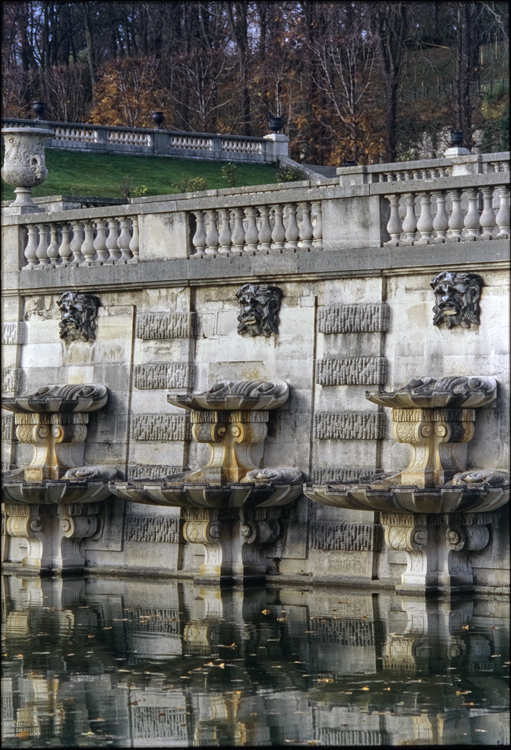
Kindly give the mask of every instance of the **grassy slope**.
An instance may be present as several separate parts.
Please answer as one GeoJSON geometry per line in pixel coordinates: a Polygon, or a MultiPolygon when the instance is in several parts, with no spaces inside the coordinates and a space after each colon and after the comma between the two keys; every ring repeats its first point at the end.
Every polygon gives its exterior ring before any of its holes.
{"type": "MultiPolygon", "coordinates": [[[[135,186],[146,186],[148,191],[144,195],[161,195],[181,192],[172,184],[183,178],[202,177],[206,179],[208,189],[224,188],[230,187],[220,172],[226,162],[217,162],[167,157],[153,157],[86,153],[54,149],[46,149],[46,164],[49,174],[47,180],[40,186],[33,190],[33,197],[63,194],[87,195],[97,197],[121,197],[120,184],[123,177],[131,177],[135,186]]],[[[274,166],[263,164],[247,164],[239,163],[237,167],[239,178],[236,186],[244,186],[277,183],[274,166]]],[[[13,188],[2,181],[2,200],[12,200],[14,196],[13,188]]]]}

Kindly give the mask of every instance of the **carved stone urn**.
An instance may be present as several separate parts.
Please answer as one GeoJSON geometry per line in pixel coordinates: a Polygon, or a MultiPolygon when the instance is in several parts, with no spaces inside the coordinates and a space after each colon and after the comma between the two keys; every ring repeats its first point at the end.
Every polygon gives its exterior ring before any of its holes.
{"type": "Polygon", "coordinates": [[[22,568],[30,572],[82,571],[84,563],[83,540],[101,532],[100,503],[110,495],[108,483],[118,474],[114,466],[82,466],[89,413],[103,408],[108,398],[108,389],[101,385],[54,385],[43,387],[33,394],[3,399],[2,408],[14,412],[17,438],[20,443],[32,444],[34,451],[31,464],[24,468],[4,473],[2,477],[3,498],[6,504],[6,534],[11,547],[16,539],[26,553],[21,559],[22,568]]]}
{"type": "Polygon", "coordinates": [[[409,466],[403,470],[365,477],[355,482],[305,485],[304,493],[310,498],[326,505],[342,508],[380,512],[388,548],[407,552],[407,569],[402,576],[403,590],[446,591],[473,584],[473,575],[469,560],[470,553],[484,549],[489,541],[490,511],[495,511],[509,502],[510,479],[509,472],[485,469],[466,470],[467,444],[473,437],[476,409],[490,405],[497,397],[497,383],[493,377],[461,377],[414,379],[401,389],[390,393],[368,392],[365,397],[374,403],[392,408],[393,434],[397,441],[410,445],[412,454],[409,466]]]}
{"type": "Polygon", "coordinates": [[[20,214],[41,212],[45,210],[34,204],[31,197],[32,188],[43,183],[48,174],[45,164],[45,139],[54,136],[54,132],[48,129],[27,127],[13,127],[1,129],[5,144],[5,156],[1,174],[4,181],[15,188],[16,199],[5,211],[10,214],[20,214]]]}
{"type": "Polygon", "coordinates": [[[209,463],[196,471],[174,475],[159,480],[115,481],[110,486],[112,494],[133,502],[182,508],[184,521],[183,533],[187,542],[205,545],[205,560],[200,570],[199,582],[221,582],[229,580],[264,575],[267,565],[263,547],[276,541],[281,534],[280,507],[291,503],[302,494],[302,473],[294,468],[260,468],[254,462],[252,449],[266,439],[269,410],[280,408],[289,398],[289,386],[283,381],[256,381],[217,383],[208,392],[168,396],[168,402],[191,411],[192,435],[199,443],[208,443],[211,451],[209,463]]]}

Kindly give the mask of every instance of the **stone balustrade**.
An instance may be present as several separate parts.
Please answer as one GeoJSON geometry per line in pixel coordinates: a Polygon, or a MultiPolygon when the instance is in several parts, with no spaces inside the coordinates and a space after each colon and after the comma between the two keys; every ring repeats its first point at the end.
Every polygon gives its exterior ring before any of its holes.
{"type": "Polygon", "coordinates": [[[47,128],[55,130],[55,137],[47,140],[47,147],[89,151],[165,156],[174,156],[213,159],[221,161],[243,161],[269,163],[276,163],[280,157],[288,157],[288,139],[284,136],[255,137],[178,131],[156,130],[145,128],[128,128],[77,123],[67,123],[24,119],[20,118],[2,118],[2,127],[36,127],[42,124],[47,128]]]}
{"type": "Polygon", "coordinates": [[[24,254],[27,264],[24,268],[28,270],[59,266],[78,266],[94,264],[106,264],[138,262],[139,248],[138,216],[124,216],[119,218],[76,219],[68,222],[52,221],[41,221],[27,226],[24,254]]]}
{"type": "Polygon", "coordinates": [[[282,204],[202,210],[193,211],[196,229],[192,239],[194,254],[198,256],[239,252],[277,252],[303,250],[322,250],[321,200],[311,202],[304,201],[282,204]]]}
{"type": "Polygon", "coordinates": [[[458,187],[453,184],[445,187],[440,182],[434,187],[424,190],[388,193],[384,196],[390,204],[390,216],[386,227],[391,239],[384,244],[398,245],[422,244],[497,239],[507,239],[510,233],[510,189],[500,178],[501,173],[497,172],[490,183],[490,173],[480,178],[482,184],[458,187]]]}

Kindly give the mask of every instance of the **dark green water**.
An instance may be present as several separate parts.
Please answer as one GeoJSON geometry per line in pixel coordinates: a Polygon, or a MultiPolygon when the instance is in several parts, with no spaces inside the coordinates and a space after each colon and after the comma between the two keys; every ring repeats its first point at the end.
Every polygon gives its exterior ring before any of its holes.
{"type": "Polygon", "coordinates": [[[185,583],[102,580],[34,580],[5,575],[3,598],[2,747],[15,748],[64,747],[155,747],[248,746],[509,745],[509,604],[493,599],[430,602],[383,593],[373,594],[349,590],[285,588],[222,592],[185,583]]]}

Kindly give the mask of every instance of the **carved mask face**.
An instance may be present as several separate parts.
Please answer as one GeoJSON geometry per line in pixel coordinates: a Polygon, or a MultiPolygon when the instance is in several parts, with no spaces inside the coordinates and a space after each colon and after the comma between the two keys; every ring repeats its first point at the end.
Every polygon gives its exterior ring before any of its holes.
{"type": "Polygon", "coordinates": [[[279,322],[278,315],[283,294],[282,290],[277,287],[263,285],[245,284],[238,290],[236,295],[240,303],[241,310],[238,320],[239,324],[237,330],[240,335],[251,337],[261,335],[268,337],[273,333],[278,335],[278,326],[279,322]]]}
{"type": "Polygon", "coordinates": [[[100,303],[98,298],[93,295],[68,292],[61,295],[61,297],[56,301],[61,311],[60,334],[60,338],[70,340],[76,340],[91,341],[95,339],[96,320],[97,312],[100,303]]]}
{"type": "Polygon", "coordinates": [[[475,274],[469,274],[450,272],[443,272],[432,280],[431,285],[435,293],[434,320],[434,325],[440,325],[445,322],[448,328],[459,325],[468,329],[472,323],[479,326],[479,301],[483,284],[482,278],[475,274]]]}

